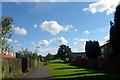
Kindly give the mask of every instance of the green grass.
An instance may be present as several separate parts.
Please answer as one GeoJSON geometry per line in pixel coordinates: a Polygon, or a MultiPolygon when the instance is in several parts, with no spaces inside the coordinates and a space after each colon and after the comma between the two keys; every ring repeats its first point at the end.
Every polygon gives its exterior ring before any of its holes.
{"type": "Polygon", "coordinates": [[[88,69],[84,68],[79,68],[75,66],[70,66],[70,65],[66,63],[62,63],[64,62],[60,60],[53,60],[55,61],[51,61],[49,64],[48,66],[47,64],[47,68],[49,72],[50,74],[51,72],[51,76],[52,74],[55,78],[60,79],[64,79],[62,80],[66,79],[64,80],[69,79],[73,80],[80,79],[78,80],[83,79],[89,79],[94,80],[98,79],[103,80],[119,80],[120,79],[120,75],[119,74],[109,73],[102,72],[88,69]]]}
{"type": "Polygon", "coordinates": [[[44,65],[46,63],[44,62],[38,62],[37,65],[40,66],[44,65]]]}

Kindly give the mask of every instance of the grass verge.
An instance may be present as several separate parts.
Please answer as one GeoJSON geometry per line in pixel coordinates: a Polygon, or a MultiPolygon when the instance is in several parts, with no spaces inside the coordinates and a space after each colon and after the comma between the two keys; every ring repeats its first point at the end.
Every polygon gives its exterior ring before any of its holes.
{"type": "Polygon", "coordinates": [[[49,64],[48,66],[47,64],[47,68],[49,72],[50,74],[51,72],[51,76],[52,74],[55,78],[60,79],[67,80],[65,79],[73,80],[77,80],[75,79],[80,80],[84,80],[82,79],[89,80],[87,79],[94,80],[99,80],[97,79],[102,80],[119,80],[120,79],[120,75],[118,74],[110,73],[102,72],[94,70],[92,70],[84,68],[79,68],[75,66],[70,66],[70,65],[66,63],[62,63],[64,62],[60,60],[53,60],[55,61],[51,61],[49,64]]]}

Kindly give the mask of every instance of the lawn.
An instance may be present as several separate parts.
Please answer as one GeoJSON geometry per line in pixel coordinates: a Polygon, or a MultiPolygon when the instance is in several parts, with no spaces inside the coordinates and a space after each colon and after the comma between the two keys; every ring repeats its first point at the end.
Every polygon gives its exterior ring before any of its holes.
{"type": "Polygon", "coordinates": [[[45,64],[45,62],[39,62],[38,61],[37,66],[41,66],[45,64]]]}
{"type": "Polygon", "coordinates": [[[94,70],[92,70],[84,68],[79,68],[75,66],[70,66],[70,65],[66,63],[62,63],[64,62],[60,60],[53,60],[55,61],[51,61],[47,66],[47,68],[50,74],[54,76],[55,78],[60,79],[67,80],[65,79],[71,80],[69,79],[74,80],[79,79],[80,80],[85,79],[86,80],[87,79],[96,80],[100,79],[98,80],[120,80],[120,75],[119,74],[109,73],[102,72],[94,70]]]}

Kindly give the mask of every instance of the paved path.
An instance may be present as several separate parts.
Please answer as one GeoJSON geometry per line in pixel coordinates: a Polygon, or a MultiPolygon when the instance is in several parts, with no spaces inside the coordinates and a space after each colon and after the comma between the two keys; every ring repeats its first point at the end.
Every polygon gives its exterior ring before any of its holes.
{"type": "Polygon", "coordinates": [[[46,68],[46,66],[42,66],[33,71],[28,74],[24,74],[23,79],[25,80],[25,78],[28,78],[32,80],[34,78],[36,80],[49,80],[47,79],[55,80],[55,78],[51,76],[48,72],[46,68]]]}

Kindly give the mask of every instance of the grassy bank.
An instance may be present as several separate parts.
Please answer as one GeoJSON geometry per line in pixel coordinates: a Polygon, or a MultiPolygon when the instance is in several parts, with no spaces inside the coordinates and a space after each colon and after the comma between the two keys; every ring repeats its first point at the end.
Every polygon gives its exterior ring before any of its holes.
{"type": "Polygon", "coordinates": [[[120,76],[119,74],[108,73],[97,71],[84,68],[79,68],[75,66],[70,66],[70,65],[66,63],[62,63],[64,62],[60,60],[55,60],[53,61],[52,61],[48,64],[50,65],[47,65],[48,70],[55,78],[59,79],[63,79],[64,80],[69,79],[73,80],[74,78],[74,80],[79,79],[79,80],[84,79],[90,79],[94,80],[98,79],[105,80],[119,80],[120,79],[119,75],[120,76]]]}

